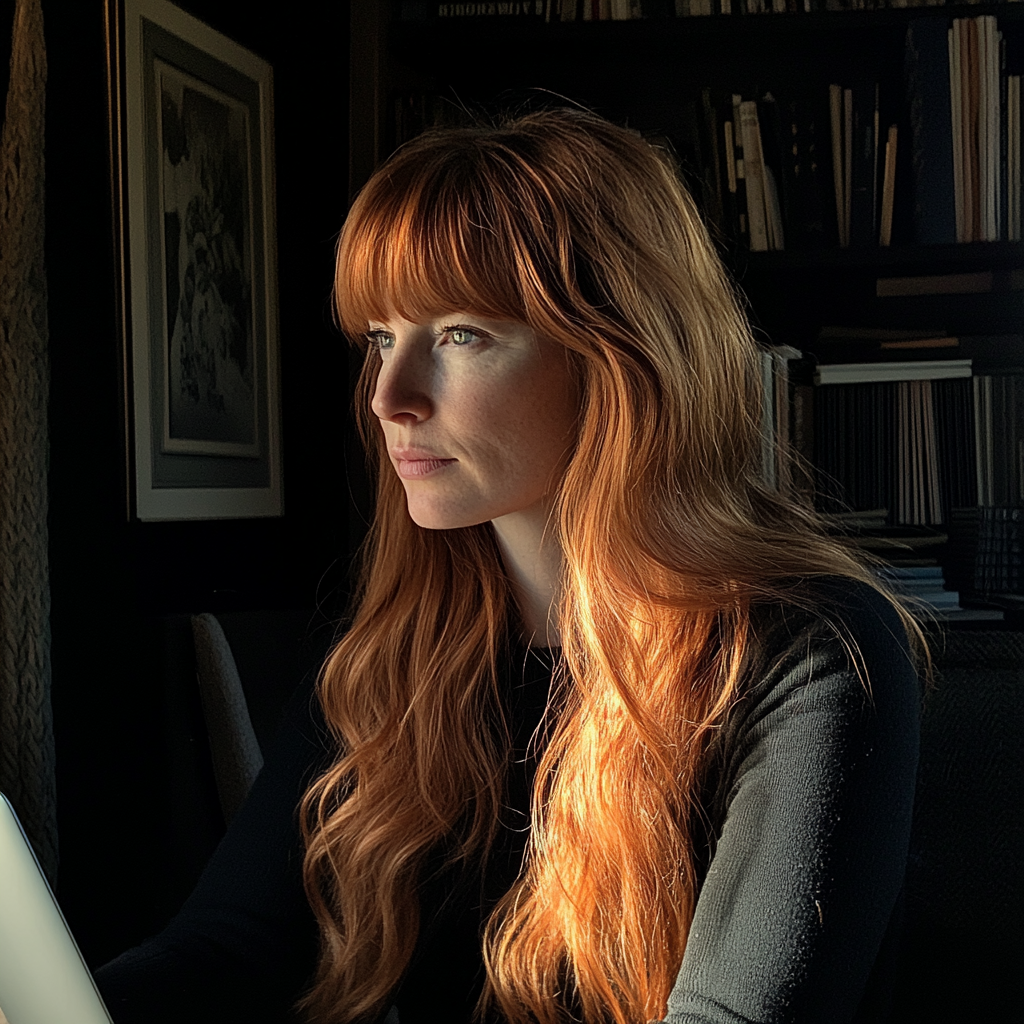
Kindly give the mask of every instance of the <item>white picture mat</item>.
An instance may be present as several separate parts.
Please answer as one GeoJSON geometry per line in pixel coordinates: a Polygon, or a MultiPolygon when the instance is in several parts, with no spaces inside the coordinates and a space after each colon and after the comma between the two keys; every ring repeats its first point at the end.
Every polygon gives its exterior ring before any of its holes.
{"type": "Polygon", "coordinates": [[[125,146],[127,169],[127,237],[130,272],[130,337],[132,400],[130,418],[134,426],[136,515],[142,520],[238,518],[282,515],[278,363],[278,318],[276,294],[276,229],[273,198],[275,194],[273,159],[272,71],[265,61],[164,0],[125,0],[125,146]],[[266,439],[270,481],[268,487],[163,487],[154,485],[152,460],[153,442],[152,415],[153,369],[151,362],[152,305],[164,297],[149,295],[150,268],[156,259],[162,267],[163,253],[155,253],[148,228],[147,197],[158,194],[159,183],[146,180],[145,77],[152,70],[145,67],[143,29],[147,20],[219,60],[259,85],[260,124],[252,126],[258,140],[263,186],[262,239],[253,238],[253,246],[263,245],[263,288],[267,337],[265,374],[269,404],[266,439]]]}

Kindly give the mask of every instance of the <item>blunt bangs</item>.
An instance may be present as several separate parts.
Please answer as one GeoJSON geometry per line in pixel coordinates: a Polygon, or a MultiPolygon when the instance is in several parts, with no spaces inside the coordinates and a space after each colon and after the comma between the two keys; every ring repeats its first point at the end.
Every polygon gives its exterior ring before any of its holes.
{"type": "Polygon", "coordinates": [[[417,140],[403,148],[362,190],[352,207],[340,239],[335,284],[335,300],[340,324],[349,339],[361,347],[369,321],[384,321],[395,315],[412,322],[425,322],[441,314],[459,311],[491,318],[530,322],[529,308],[537,309],[542,276],[536,265],[539,232],[547,218],[538,217],[538,195],[525,195],[521,179],[507,163],[510,154],[494,151],[468,132],[466,138],[453,140],[441,151],[417,140]]]}

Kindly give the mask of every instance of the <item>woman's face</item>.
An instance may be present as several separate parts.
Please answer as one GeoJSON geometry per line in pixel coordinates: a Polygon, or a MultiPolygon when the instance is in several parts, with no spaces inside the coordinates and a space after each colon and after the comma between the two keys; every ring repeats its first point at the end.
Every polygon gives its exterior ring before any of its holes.
{"type": "Polygon", "coordinates": [[[391,461],[403,482],[412,519],[426,529],[455,529],[543,508],[566,466],[573,444],[578,401],[563,347],[521,323],[493,321],[465,313],[451,313],[421,324],[395,318],[370,324],[370,342],[379,348],[381,365],[371,408],[381,422],[391,461]]]}

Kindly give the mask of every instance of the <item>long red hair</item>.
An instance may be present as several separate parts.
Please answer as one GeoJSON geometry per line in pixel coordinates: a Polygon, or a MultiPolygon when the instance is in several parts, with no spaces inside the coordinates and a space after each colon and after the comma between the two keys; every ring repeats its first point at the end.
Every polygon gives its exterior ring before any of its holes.
{"type": "Polygon", "coordinates": [[[662,1017],[681,962],[697,894],[698,793],[709,733],[732,705],[759,650],[749,625],[751,606],[766,599],[800,605],[806,578],[839,573],[882,589],[868,569],[824,532],[812,509],[763,482],[758,353],[747,322],[695,206],[666,156],[636,134],[588,113],[565,109],[534,113],[497,126],[432,131],[405,145],[377,171],[353,204],[338,246],[335,296],[340,324],[367,354],[356,390],[356,414],[378,490],[376,512],[365,545],[350,626],[325,665],[318,693],[342,754],[304,796],[305,882],[324,940],[315,986],[302,1004],[312,1021],[338,1023],[367,1018],[384,1006],[412,955],[418,928],[417,882],[427,851],[456,830],[455,857],[480,857],[495,837],[505,771],[497,661],[515,603],[491,524],[434,532],[413,524],[370,406],[380,358],[364,341],[369,322],[398,315],[417,322],[455,310],[523,323],[564,345],[582,397],[576,444],[551,516],[565,556],[559,613],[563,660],[549,738],[537,770],[528,850],[521,876],[488,921],[484,944],[487,980],[483,1001],[512,1022],[564,1020],[572,1007],[587,1020],[636,1024],[662,1017]]]}

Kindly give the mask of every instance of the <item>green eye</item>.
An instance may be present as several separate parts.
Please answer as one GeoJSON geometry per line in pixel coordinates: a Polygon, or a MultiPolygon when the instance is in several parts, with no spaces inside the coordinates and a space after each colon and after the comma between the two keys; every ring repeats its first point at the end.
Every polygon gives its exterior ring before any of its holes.
{"type": "Polygon", "coordinates": [[[371,346],[379,350],[390,348],[394,340],[392,336],[386,332],[382,331],[371,331],[366,334],[367,340],[371,346]]]}
{"type": "Polygon", "coordinates": [[[471,344],[478,336],[474,331],[464,327],[452,327],[447,329],[452,342],[455,346],[463,346],[471,344]]]}

